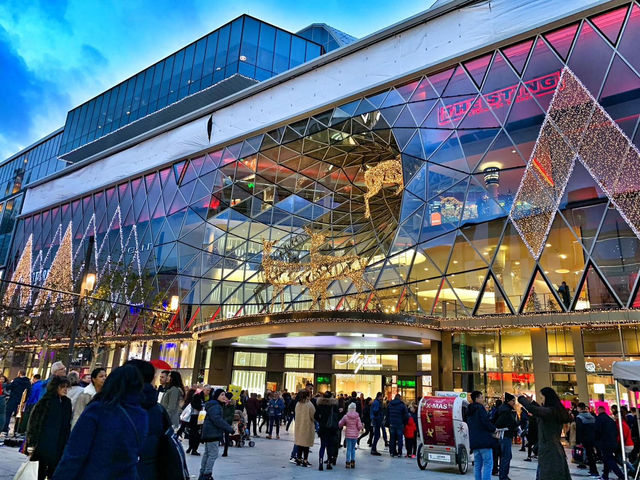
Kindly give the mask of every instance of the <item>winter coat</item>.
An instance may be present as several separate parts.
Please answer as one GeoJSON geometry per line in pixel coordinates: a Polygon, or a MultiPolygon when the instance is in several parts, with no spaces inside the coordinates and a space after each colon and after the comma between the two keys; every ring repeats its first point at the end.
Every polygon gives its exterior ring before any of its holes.
{"type": "Polygon", "coordinates": [[[223,436],[223,432],[233,433],[233,429],[230,424],[225,421],[223,417],[223,411],[222,404],[217,400],[211,400],[205,404],[206,413],[201,435],[202,442],[208,442],[219,441],[223,436]]]}
{"type": "Polygon", "coordinates": [[[260,402],[257,398],[253,397],[252,397],[247,400],[246,405],[246,409],[248,417],[249,416],[257,416],[260,410],[260,402]]]}
{"type": "Polygon", "coordinates": [[[615,421],[605,413],[603,412],[596,417],[595,424],[595,445],[600,449],[606,449],[615,450],[618,444],[617,440],[618,432],[615,421]]]}
{"type": "Polygon", "coordinates": [[[56,392],[44,396],[34,407],[29,419],[26,434],[27,447],[34,447],[34,452],[31,460],[41,460],[45,463],[56,464],[61,457],[71,429],[71,402],[66,396],[60,397],[56,392]]]}
{"type": "Polygon", "coordinates": [[[370,426],[371,424],[371,405],[368,405],[366,403],[363,409],[363,414],[362,416],[365,426],[370,426]]]}
{"type": "Polygon", "coordinates": [[[339,423],[339,428],[346,427],[345,432],[345,438],[352,439],[357,439],[363,427],[363,425],[359,415],[357,411],[348,411],[346,415],[342,417],[339,423]]]}
{"type": "Polygon", "coordinates": [[[144,384],[141,406],[147,413],[148,419],[148,432],[142,446],[140,457],[137,468],[141,480],[155,480],[159,478],[164,478],[159,475],[158,468],[159,458],[158,458],[160,439],[171,425],[167,414],[164,408],[158,402],[158,392],[149,384],[144,384]]]}
{"type": "Polygon", "coordinates": [[[42,397],[45,394],[47,385],[49,380],[40,380],[31,385],[31,390],[26,403],[27,407],[35,405],[42,397]]]}
{"type": "Polygon", "coordinates": [[[517,436],[518,424],[517,415],[513,407],[507,403],[503,403],[498,410],[496,418],[495,425],[498,428],[507,428],[508,430],[504,432],[504,438],[513,438],[517,436]]]}
{"type": "Polygon", "coordinates": [[[581,412],[576,417],[576,444],[587,446],[593,446],[595,443],[595,425],[596,419],[590,412],[581,412]]]}
{"type": "Polygon", "coordinates": [[[404,429],[404,434],[405,438],[410,439],[411,439],[415,438],[417,429],[417,426],[412,416],[409,416],[409,419],[404,429]]]}
{"type": "Polygon", "coordinates": [[[229,403],[226,404],[222,406],[222,416],[225,422],[226,422],[230,425],[233,423],[236,409],[236,406],[229,402],[229,403]]]}
{"type": "Polygon", "coordinates": [[[297,402],[295,409],[295,445],[303,447],[310,447],[313,445],[315,437],[315,426],[314,417],[316,409],[310,401],[304,402],[297,402]]]}
{"type": "Polygon", "coordinates": [[[282,416],[285,406],[284,401],[281,397],[277,399],[271,399],[268,403],[267,409],[269,417],[275,417],[282,416]]]}
{"type": "Polygon", "coordinates": [[[72,409],[75,404],[80,394],[84,392],[84,387],[77,385],[75,385],[70,388],[67,393],[67,397],[71,400],[72,404],[72,409]]]}
{"type": "Polygon", "coordinates": [[[19,405],[21,401],[24,392],[27,391],[28,392],[31,388],[31,384],[30,380],[26,377],[16,377],[13,381],[8,384],[4,384],[4,389],[5,395],[9,394],[9,398],[7,402],[7,410],[11,411],[19,405]]]}
{"type": "Polygon", "coordinates": [[[553,409],[539,405],[523,396],[520,396],[517,401],[536,417],[538,425],[538,452],[539,478],[546,480],[571,480],[571,478],[565,452],[560,439],[562,431],[563,425],[571,420],[566,412],[564,417],[559,417],[557,413],[553,409]]]}
{"type": "Polygon", "coordinates": [[[493,435],[497,428],[490,422],[488,413],[482,404],[471,402],[467,409],[467,417],[466,421],[469,430],[470,444],[471,450],[493,448],[496,444],[496,440],[493,435]]]}
{"type": "Polygon", "coordinates": [[[181,401],[183,400],[184,394],[180,388],[173,386],[165,391],[161,400],[161,404],[167,411],[174,427],[178,427],[180,425],[181,401]]]}
{"type": "Polygon", "coordinates": [[[522,409],[521,412],[520,416],[519,425],[522,430],[522,431],[526,431],[529,425],[529,416],[528,412],[524,409],[522,409]]]}
{"type": "Polygon", "coordinates": [[[319,425],[319,434],[330,433],[335,432],[339,430],[339,415],[338,400],[335,398],[327,398],[321,397],[317,399],[314,417],[319,425]]]}
{"type": "Polygon", "coordinates": [[[407,408],[404,402],[398,398],[396,398],[389,403],[387,411],[388,419],[390,427],[398,429],[403,430],[407,422],[409,417],[409,413],[407,408]]]}
{"type": "Polygon", "coordinates": [[[82,393],[80,393],[74,403],[72,403],[73,410],[72,429],[77,422],[80,416],[86,407],[96,394],[97,393],[93,384],[89,384],[88,386],[84,388],[82,393]]]}
{"type": "Polygon", "coordinates": [[[116,478],[120,480],[138,480],[137,466],[148,431],[148,414],[141,406],[141,395],[130,395],[120,404],[110,404],[100,401],[92,401],[86,408],[73,429],[62,458],[51,480],[110,480],[116,478]]]}
{"type": "Polygon", "coordinates": [[[382,402],[376,399],[372,402],[370,410],[370,416],[372,425],[376,425],[381,426],[383,422],[384,418],[384,411],[383,407],[382,402]]]}
{"type": "MultiPolygon", "coordinates": [[[[629,446],[633,447],[634,445],[631,433],[631,430],[628,425],[625,421],[622,422],[623,430],[624,445],[628,447],[629,446]]],[[[616,429],[618,433],[617,436],[617,443],[620,443],[619,427],[619,423],[616,417],[615,423],[616,421],[616,429]]]]}

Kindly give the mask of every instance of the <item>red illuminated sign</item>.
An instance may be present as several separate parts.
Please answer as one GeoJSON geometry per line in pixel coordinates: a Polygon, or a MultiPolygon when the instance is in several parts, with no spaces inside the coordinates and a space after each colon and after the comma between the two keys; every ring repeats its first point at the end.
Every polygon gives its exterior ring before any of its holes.
{"type": "Polygon", "coordinates": [[[500,90],[485,94],[477,98],[473,98],[448,105],[439,108],[438,115],[438,124],[443,126],[455,121],[459,120],[469,112],[469,116],[480,114],[486,112],[491,108],[495,110],[509,105],[531,99],[532,95],[539,97],[554,93],[556,88],[563,89],[563,85],[559,85],[561,71],[558,71],[553,73],[524,82],[524,84],[517,84],[500,90]]]}

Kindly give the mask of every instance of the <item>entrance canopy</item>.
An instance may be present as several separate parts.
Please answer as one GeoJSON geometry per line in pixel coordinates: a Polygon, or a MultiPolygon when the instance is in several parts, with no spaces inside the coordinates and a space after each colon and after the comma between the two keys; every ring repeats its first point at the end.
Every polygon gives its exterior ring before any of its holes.
{"type": "Polygon", "coordinates": [[[614,362],[612,369],[613,378],[619,382],[628,389],[635,391],[640,391],[640,361],[624,361],[620,362],[614,362]]]}

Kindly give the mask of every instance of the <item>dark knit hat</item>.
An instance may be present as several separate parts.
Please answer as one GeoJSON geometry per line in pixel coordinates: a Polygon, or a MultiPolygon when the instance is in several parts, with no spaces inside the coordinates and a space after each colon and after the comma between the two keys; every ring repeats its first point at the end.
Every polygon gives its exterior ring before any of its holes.
{"type": "Polygon", "coordinates": [[[509,393],[505,392],[504,399],[505,397],[505,402],[507,403],[515,399],[514,395],[513,395],[509,393]]]}
{"type": "Polygon", "coordinates": [[[215,390],[212,397],[214,400],[218,400],[218,398],[220,395],[225,393],[224,389],[219,388],[215,390]]]}
{"type": "Polygon", "coordinates": [[[226,392],[225,395],[227,399],[231,400],[233,397],[233,393],[231,392],[226,392]]]}

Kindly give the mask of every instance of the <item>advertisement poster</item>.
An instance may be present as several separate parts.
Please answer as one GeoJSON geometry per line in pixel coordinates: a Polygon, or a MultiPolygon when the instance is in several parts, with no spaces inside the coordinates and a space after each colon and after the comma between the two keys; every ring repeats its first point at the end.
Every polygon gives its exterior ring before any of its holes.
{"type": "Polygon", "coordinates": [[[454,446],[455,442],[453,422],[453,406],[456,399],[451,397],[428,397],[424,403],[421,412],[422,431],[424,436],[423,443],[427,445],[454,446]]]}

